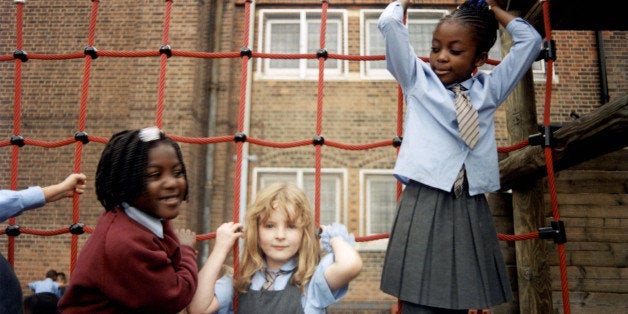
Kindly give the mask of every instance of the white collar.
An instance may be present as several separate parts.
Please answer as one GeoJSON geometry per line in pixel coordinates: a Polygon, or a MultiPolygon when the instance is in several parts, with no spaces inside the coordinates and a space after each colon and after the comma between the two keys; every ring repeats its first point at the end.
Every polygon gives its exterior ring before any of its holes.
{"type": "Polygon", "coordinates": [[[142,211],[139,210],[131,206],[123,201],[122,206],[126,214],[132,219],[147,228],[153,233],[161,239],[163,239],[163,229],[162,220],[151,216],[142,211]]]}

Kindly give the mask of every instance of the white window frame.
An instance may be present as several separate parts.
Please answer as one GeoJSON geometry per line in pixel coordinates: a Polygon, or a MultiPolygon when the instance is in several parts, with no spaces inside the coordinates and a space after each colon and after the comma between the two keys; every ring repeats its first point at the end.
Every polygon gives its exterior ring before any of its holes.
{"type": "MultiPolygon", "coordinates": [[[[342,168],[323,168],[321,171],[321,176],[329,175],[333,176],[337,176],[336,195],[336,207],[333,222],[338,222],[347,225],[348,219],[348,179],[347,170],[342,168]]],[[[315,175],[315,168],[277,168],[257,167],[253,169],[253,177],[251,197],[254,201],[257,192],[261,187],[259,186],[260,176],[277,174],[275,175],[294,175],[295,181],[293,181],[299,188],[304,189],[304,175],[315,175]]],[[[315,210],[314,205],[314,198],[311,199],[312,210],[315,210]]],[[[331,222],[320,221],[321,224],[326,224],[331,222]]]]}
{"type": "MultiPolygon", "coordinates": [[[[259,11],[258,26],[258,51],[265,53],[271,53],[270,46],[272,39],[270,40],[272,25],[284,23],[298,23],[300,37],[298,54],[315,54],[320,48],[307,47],[308,41],[307,25],[316,22],[321,23],[320,18],[315,19],[310,16],[321,15],[321,9],[263,9],[259,11]]],[[[307,79],[314,80],[318,79],[318,65],[314,68],[308,66],[308,62],[314,62],[318,63],[318,59],[297,59],[298,67],[286,69],[272,68],[271,61],[276,59],[264,58],[257,60],[255,78],[260,79],[284,80],[297,79],[307,79]]],[[[328,53],[345,54],[348,50],[348,10],[340,9],[327,10],[327,29],[329,33],[329,25],[336,24],[338,32],[336,45],[339,51],[328,51],[328,53]]],[[[325,63],[324,75],[328,78],[347,78],[349,66],[348,60],[328,59],[325,63]]],[[[329,43],[329,37],[325,41],[329,43]]]]}
{"type": "MultiPolygon", "coordinates": [[[[370,51],[370,25],[377,24],[379,17],[384,10],[379,9],[364,9],[360,11],[360,55],[373,55],[370,51]]],[[[432,24],[436,25],[439,21],[441,17],[449,13],[449,10],[425,9],[409,9],[407,23],[428,24],[432,24]],[[435,17],[439,15],[439,19],[435,17]]],[[[371,69],[369,65],[371,61],[360,61],[360,75],[362,79],[389,80],[394,79],[386,68],[378,69],[371,69]]],[[[415,43],[411,43],[415,50],[419,46],[415,43]]],[[[422,56],[418,55],[418,57],[430,57],[428,56],[422,56]]],[[[384,60],[377,62],[386,62],[384,60]]]]}
{"type": "MultiPolygon", "coordinates": [[[[371,232],[371,208],[368,201],[369,185],[369,177],[376,177],[388,176],[392,182],[396,185],[398,181],[394,178],[392,169],[363,169],[359,171],[359,180],[360,216],[360,236],[367,236],[375,234],[371,232]]],[[[357,248],[361,251],[385,251],[388,243],[388,238],[371,241],[357,243],[357,248]]],[[[390,205],[393,210],[389,213],[391,216],[391,224],[394,220],[397,200],[395,203],[390,205]]],[[[389,229],[392,229],[392,223],[391,225],[389,229]]]]}

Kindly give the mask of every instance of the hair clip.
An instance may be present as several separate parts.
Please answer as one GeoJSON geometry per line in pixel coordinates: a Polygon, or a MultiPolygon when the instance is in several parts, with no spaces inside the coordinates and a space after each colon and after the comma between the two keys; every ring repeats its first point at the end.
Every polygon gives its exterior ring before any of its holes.
{"type": "Polygon", "coordinates": [[[139,135],[140,140],[144,142],[148,142],[160,139],[161,132],[159,128],[152,126],[154,127],[147,127],[143,129],[140,130],[139,135]]]}

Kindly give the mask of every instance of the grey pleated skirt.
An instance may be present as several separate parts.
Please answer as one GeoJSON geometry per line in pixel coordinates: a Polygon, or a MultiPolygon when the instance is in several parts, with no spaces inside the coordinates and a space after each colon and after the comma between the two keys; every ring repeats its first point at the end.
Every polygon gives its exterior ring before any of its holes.
{"type": "Polygon", "coordinates": [[[471,196],[467,193],[457,199],[450,193],[411,181],[404,190],[400,199],[384,262],[380,288],[384,292],[407,302],[434,307],[453,309],[484,309],[513,300],[512,293],[492,216],[484,195],[471,196]]]}

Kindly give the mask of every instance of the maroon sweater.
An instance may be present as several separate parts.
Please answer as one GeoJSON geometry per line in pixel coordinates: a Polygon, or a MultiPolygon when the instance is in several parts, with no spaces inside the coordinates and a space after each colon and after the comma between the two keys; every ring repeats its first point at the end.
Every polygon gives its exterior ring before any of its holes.
{"type": "Polygon", "coordinates": [[[160,239],[145,227],[130,218],[121,209],[102,213],[93,233],[86,242],[80,253],[67,290],[59,302],[59,306],[63,313],[177,313],[186,307],[191,300],[196,289],[198,271],[193,248],[180,245],[170,221],[164,221],[164,238],[160,239]]]}

